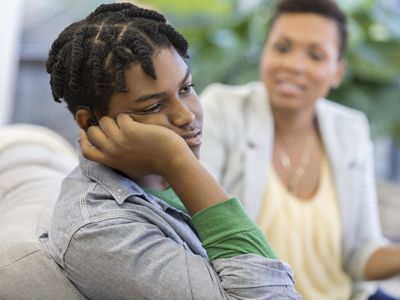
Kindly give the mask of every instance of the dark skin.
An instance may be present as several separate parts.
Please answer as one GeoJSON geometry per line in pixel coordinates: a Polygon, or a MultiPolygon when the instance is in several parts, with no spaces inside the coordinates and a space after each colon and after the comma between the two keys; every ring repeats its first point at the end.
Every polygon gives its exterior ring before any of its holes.
{"type": "MultiPolygon", "coordinates": [[[[83,155],[87,158],[121,171],[143,187],[162,189],[171,186],[182,201],[190,213],[194,214],[203,209],[221,202],[229,198],[227,194],[198,161],[199,149],[201,142],[202,111],[197,94],[192,90],[190,73],[187,66],[174,48],[164,48],[154,54],[153,61],[157,76],[157,81],[146,75],[138,64],[131,65],[126,71],[126,79],[129,92],[116,94],[111,97],[108,115],[100,118],[98,126],[90,126],[87,132],[80,130],[80,142],[83,155]]],[[[83,109],[76,112],[76,120],[82,129],[87,127],[88,121],[91,116],[88,110],[83,109]]]]}

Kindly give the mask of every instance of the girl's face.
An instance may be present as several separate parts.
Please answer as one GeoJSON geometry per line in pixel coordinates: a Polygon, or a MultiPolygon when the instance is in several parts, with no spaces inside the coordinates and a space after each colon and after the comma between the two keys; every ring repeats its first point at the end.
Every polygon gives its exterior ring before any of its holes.
{"type": "Polygon", "coordinates": [[[344,64],[339,58],[339,34],[335,21],[323,16],[312,13],[291,13],[280,15],[274,23],[265,45],[261,60],[261,78],[267,89],[273,107],[277,109],[292,110],[298,110],[304,108],[313,108],[318,99],[326,96],[330,89],[339,85],[344,73],[344,64]]]}
{"type": "Polygon", "coordinates": [[[183,138],[196,156],[198,157],[201,143],[202,121],[202,108],[198,97],[192,86],[192,80],[190,71],[188,67],[176,50],[172,48],[163,48],[153,56],[153,61],[156,73],[157,80],[153,79],[143,71],[141,65],[137,63],[133,64],[125,73],[126,85],[128,89],[128,93],[118,93],[112,96],[110,101],[108,115],[114,119],[120,113],[127,113],[137,122],[162,126],[171,129],[183,138]]]}

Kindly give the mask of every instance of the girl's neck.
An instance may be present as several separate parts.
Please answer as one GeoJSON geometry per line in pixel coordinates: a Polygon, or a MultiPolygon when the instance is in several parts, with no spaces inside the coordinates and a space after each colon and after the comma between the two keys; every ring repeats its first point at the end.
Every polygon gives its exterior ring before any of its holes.
{"type": "Polygon", "coordinates": [[[168,184],[163,177],[156,175],[146,175],[148,176],[143,176],[135,179],[134,181],[140,186],[143,188],[147,189],[158,190],[164,190],[168,188],[169,186],[168,184]]]}

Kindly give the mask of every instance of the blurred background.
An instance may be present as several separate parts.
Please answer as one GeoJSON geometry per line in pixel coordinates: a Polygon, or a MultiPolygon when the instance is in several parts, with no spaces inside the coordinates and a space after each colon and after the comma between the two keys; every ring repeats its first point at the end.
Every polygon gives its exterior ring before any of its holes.
{"type": "MultiPolygon", "coordinates": [[[[379,196],[379,203],[383,232],[390,239],[400,242],[400,0],[338,0],[339,5],[348,13],[350,40],[347,56],[347,72],[343,84],[329,95],[330,99],[365,112],[370,121],[375,149],[375,162],[379,196]]],[[[50,46],[59,33],[69,24],[84,17],[101,3],[108,3],[113,1],[84,0],[15,0],[0,2],[0,126],[20,122],[42,125],[58,132],[74,145],[78,132],[72,116],[63,105],[53,101],[49,85],[49,78],[44,66],[50,46]]],[[[271,13],[275,0],[150,0],[131,2],[157,9],[165,13],[169,21],[186,36],[190,43],[190,61],[197,92],[201,92],[205,86],[213,82],[239,84],[258,79],[258,63],[271,13]]],[[[381,283],[389,291],[400,296],[400,279],[381,283]]]]}
{"type": "MultiPolygon", "coordinates": [[[[368,115],[372,130],[375,147],[376,174],[379,181],[400,185],[400,4],[400,0],[338,0],[340,4],[350,17],[350,46],[347,55],[347,73],[343,84],[329,95],[330,99],[361,110],[368,115]]],[[[113,1],[85,0],[15,0],[0,2],[0,29],[2,38],[0,44],[0,125],[19,122],[38,124],[48,127],[58,132],[74,144],[77,136],[77,129],[69,112],[61,105],[52,100],[49,84],[49,77],[45,70],[44,64],[51,44],[59,32],[72,22],[85,16],[99,4],[113,1]]],[[[197,1],[175,0],[150,0],[148,1],[131,1],[141,5],[155,8],[165,13],[170,21],[187,37],[191,45],[190,54],[194,81],[198,93],[211,82],[238,84],[258,79],[258,62],[267,29],[267,25],[275,0],[205,0],[197,1]]]]}

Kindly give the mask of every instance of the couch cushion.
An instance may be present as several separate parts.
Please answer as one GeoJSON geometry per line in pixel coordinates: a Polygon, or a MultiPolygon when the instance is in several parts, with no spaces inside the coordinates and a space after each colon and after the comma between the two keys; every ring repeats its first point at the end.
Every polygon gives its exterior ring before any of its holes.
{"type": "Polygon", "coordinates": [[[52,215],[53,208],[59,192],[61,181],[77,163],[75,152],[69,144],[59,136],[50,130],[36,126],[14,125],[0,128],[0,256],[0,299],[85,299],[63,273],[59,267],[52,259],[46,249],[39,241],[39,236],[46,232],[52,215]]]}

